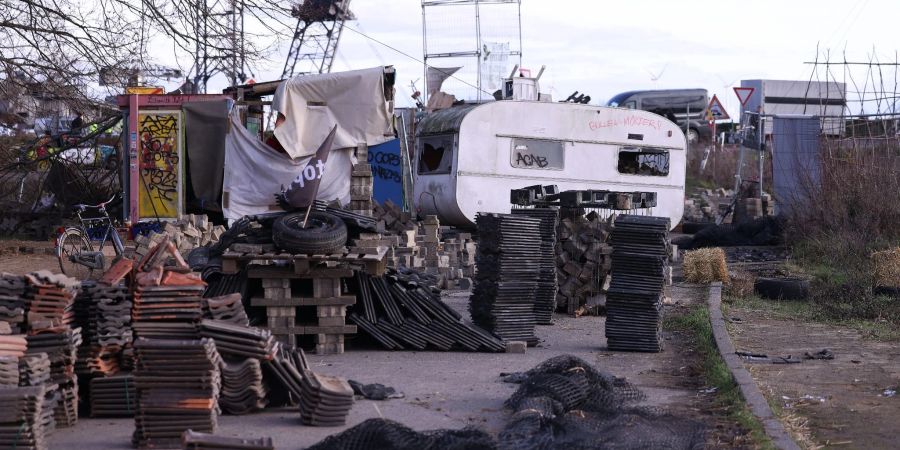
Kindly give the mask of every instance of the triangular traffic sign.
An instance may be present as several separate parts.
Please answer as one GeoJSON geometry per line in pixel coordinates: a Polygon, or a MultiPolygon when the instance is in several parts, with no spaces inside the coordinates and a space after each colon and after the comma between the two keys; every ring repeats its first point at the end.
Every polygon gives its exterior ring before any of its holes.
{"type": "Polygon", "coordinates": [[[714,94],[707,108],[706,115],[708,120],[712,121],[719,120],[726,120],[730,119],[730,117],[722,104],[718,99],[716,95],[714,94]]]}
{"type": "Polygon", "coordinates": [[[750,87],[734,87],[733,89],[739,100],[742,106],[745,106],[748,101],[750,97],[754,92],[756,88],[750,87]]]}

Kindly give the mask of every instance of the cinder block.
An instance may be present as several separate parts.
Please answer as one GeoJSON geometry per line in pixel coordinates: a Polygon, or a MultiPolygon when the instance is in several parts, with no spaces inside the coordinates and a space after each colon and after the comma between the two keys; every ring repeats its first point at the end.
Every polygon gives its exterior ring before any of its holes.
{"type": "Polygon", "coordinates": [[[506,353],[514,353],[525,354],[527,347],[527,343],[524,341],[510,341],[506,343],[506,353]]]}

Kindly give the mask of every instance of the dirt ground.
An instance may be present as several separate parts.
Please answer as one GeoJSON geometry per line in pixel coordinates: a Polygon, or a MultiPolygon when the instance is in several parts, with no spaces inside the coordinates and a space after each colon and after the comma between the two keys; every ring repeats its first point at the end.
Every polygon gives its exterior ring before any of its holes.
{"type": "Polygon", "coordinates": [[[54,256],[35,254],[12,254],[6,253],[0,255],[0,272],[6,272],[20,275],[34,271],[46,269],[58,273],[60,270],[58,259],[54,256]]]}
{"type": "Polygon", "coordinates": [[[808,448],[897,449],[900,441],[897,434],[900,427],[900,397],[889,393],[900,388],[900,347],[897,342],[882,342],[866,339],[856,330],[840,326],[791,320],[748,305],[727,307],[725,316],[733,320],[729,326],[732,339],[738,351],[765,354],[771,356],[799,358],[803,362],[795,364],[773,364],[769,362],[744,362],[778,414],[778,408],[789,430],[801,435],[800,443],[808,448]],[[834,360],[803,360],[804,352],[814,353],[827,348],[834,353],[834,360]]]}

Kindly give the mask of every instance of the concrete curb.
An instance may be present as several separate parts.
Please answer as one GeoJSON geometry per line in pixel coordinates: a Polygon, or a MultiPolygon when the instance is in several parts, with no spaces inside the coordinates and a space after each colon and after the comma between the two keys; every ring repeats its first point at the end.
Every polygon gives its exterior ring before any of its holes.
{"type": "Polygon", "coordinates": [[[715,282],[710,284],[708,292],[708,303],[711,325],[717,348],[739,388],[750,410],[763,425],[766,433],[777,448],[785,450],[799,450],[800,448],[792,439],[780,421],[772,411],[767,401],[741,360],[735,353],[735,349],[729,336],[721,309],[722,282],[715,282]]]}

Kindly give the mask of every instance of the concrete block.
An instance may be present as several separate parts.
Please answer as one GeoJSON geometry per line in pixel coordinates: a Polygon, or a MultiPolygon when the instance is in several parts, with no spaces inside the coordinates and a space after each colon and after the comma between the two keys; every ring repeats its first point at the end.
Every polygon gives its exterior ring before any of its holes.
{"type": "Polygon", "coordinates": [[[527,345],[526,341],[510,341],[506,343],[506,353],[517,353],[522,354],[526,353],[527,345]]]}

